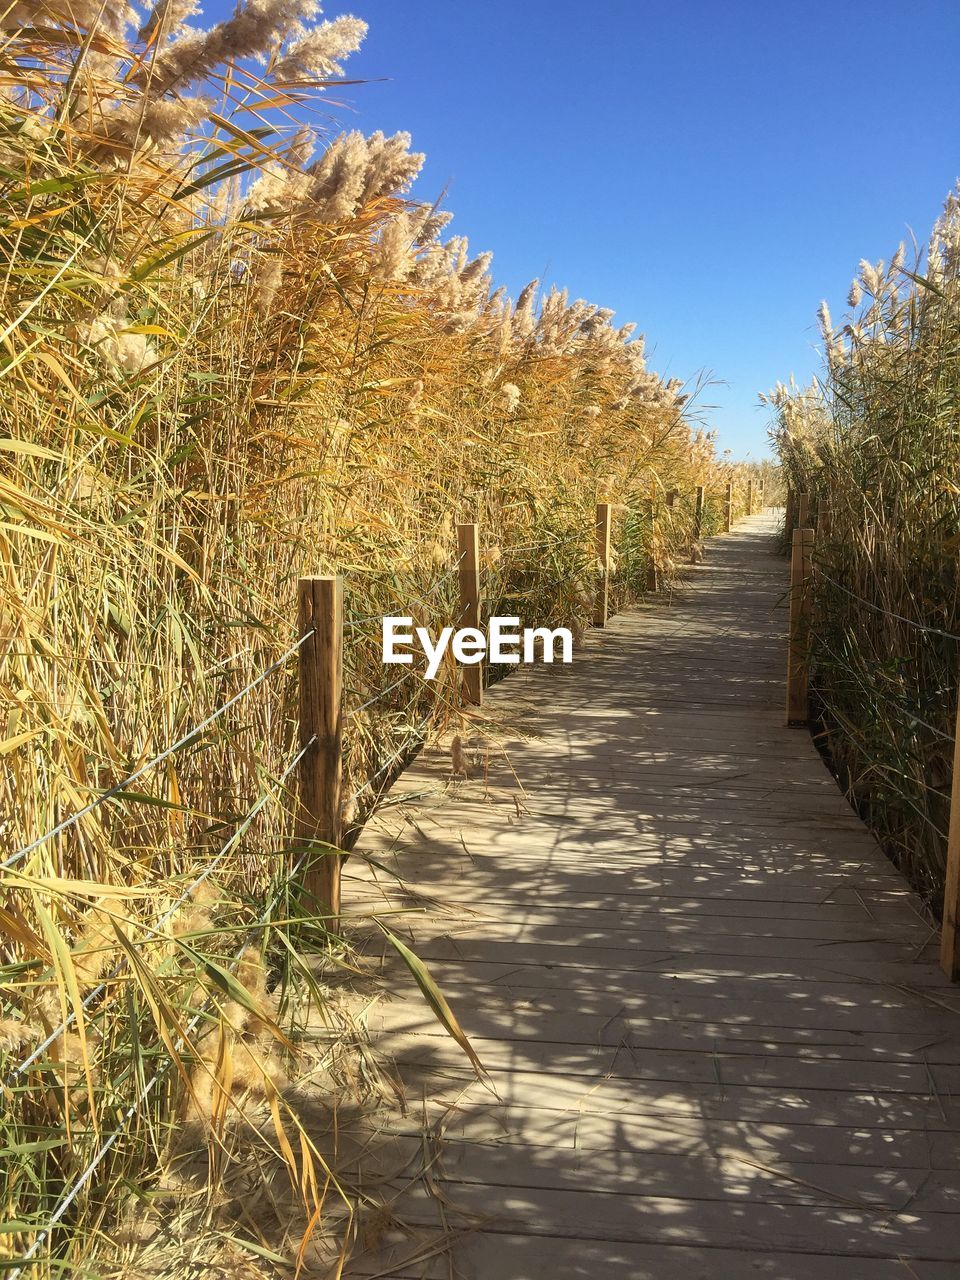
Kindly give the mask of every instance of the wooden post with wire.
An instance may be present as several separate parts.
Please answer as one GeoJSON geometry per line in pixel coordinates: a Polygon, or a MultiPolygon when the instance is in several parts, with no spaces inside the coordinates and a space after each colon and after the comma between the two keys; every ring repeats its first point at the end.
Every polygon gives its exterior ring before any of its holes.
{"type": "Polygon", "coordinates": [[[753,516],[753,502],[754,482],[751,477],[747,482],[747,492],[746,496],[747,510],[747,516],[753,516]]]}
{"type": "Polygon", "coordinates": [[[699,546],[703,535],[705,487],[699,484],[696,488],[693,522],[693,558],[697,558],[699,546]]]}
{"type": "Polygon", "coordinates": [[[762,476],[758,479],[759,501],[761,515],[765,509],[765,482],[762,476]]]}
{"type": "Polygon", "coordinates": [[[960,939],[957,934],[960,923],[960,698],[958,698],[956,714],[952,780],[946,860],[940,955],[941,968],[952,982],[960,979],[960,939]]]}
{"type": "Polygon", "coordinates": [[[593,621],[595,627],[605,627],[608,615],[609,573],[611,554],[611,503],[601,502],[596,504],[595,523],[596,555],[598,566],[598,579],[593,621]]]}
{"type": "Polygon", "coordinates": [[[301,577],[298,582],[298,635],[312,633],[299,649],[299,735],[301,749],[307,748],[300,765],[300,809],[298,839],[301,844],[322,846],[306,860],[302,881],[305,913],[328,916],[327,929],[336,930],[340,907],[340,866],[342,758],[343,612],[343,585],[340,577],[301,577]]]}
{"type": "Polygon", "coordinates": [[[646,578],[646,590],[651,593],[657,593],[660,588],[660,572],[658,560],[659,549],[658,544],[658,524],[654,499],[647,499],[647,514],[649,529],[649,555],[646,578]]]}
{"type": "Polygon", "coordinates": [[[809,526],[809,495],[805,492],[797,495],[796,522],[797,527],[804,528],[809,526]]]}
{"type": "Polygon", "coordinates": [[[724,506],[724,533],[731,533],[733,516],[733,481],[727,483],[726,488],[724,506]]]}
{"type": "MultiPolygon", "coordinates": [[[[477,523],[458,523],[456,527],[458,542],[458,567],[460,606],[459,627],[481,631],[481,614],[479,544],[479,531],[477,523]]],[[[465,699],[469,704],[478,705],[482,704],[483,680],[483,663],[463,664],[463,683],[465,699]]]]}
{"type": "Polygon", "coordinates": [[[811,573],[814,531],[807,527],[799,527],[793,531],[791,564],[786,709],[786,724],[790,727],[805,727],[809,722],[809,659],[812,606],[811,573]]]}

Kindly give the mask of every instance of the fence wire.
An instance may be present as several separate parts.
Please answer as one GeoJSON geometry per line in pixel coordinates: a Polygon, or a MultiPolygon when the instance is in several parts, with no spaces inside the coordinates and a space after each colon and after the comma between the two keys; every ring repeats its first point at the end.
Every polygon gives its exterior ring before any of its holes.
{"type": "Polygon", "coordinates": [[[861,605],[879,614],[907,625],[921,632],[941,637],[956,642],[960,642],[960,635],[921,623],[880,606],[861,596],[835,580],[832,576],[826,573],[820,566],[815,564],[814,570],[815,576],[825,581],[861,605]]]}
{"type": "MultiPolygon", "coordinates": [[[[26,1252],[17,1260],[18,1264],[8,1276],[8,1280],[16,1280],[68,1211],[151,1093],[168,1073],[173,1063],[171,1055],[143,1087],[134,1102],[126,1109],[120,1120],[58,1202],[45,1225],[26,1252]]],[[[198,886],[211,874],[215,866],[243,834],[263,807],[295,770],[313,743],[312,738],[290,762],[278,779],[273,789],[262,796],[212,863],[160,920],[154,931],[174,915],[198,886]]],[[[233,955],[230,966],[235,967],[247,945],[250,934],[264,925],[269,919],[276,902],[294,879],[310,854],[306,850],[277,886],[258,920],[243,930],[244,940],[233,955]]],[[[24,1071],[37,1056],[67,1029],[70,1022],[66,1022],[15,1070],[11,1079],[24,1071]]],[[[179,1038],[174,1047],[175,1054],[188,1044],[188,1037],[197,1027],[209,1007],[209,1000],[189,1022],[184,1036],[179,1038]]],[[[104,990],[107,979],[98,990],[104,990]]],[[[96,994],[92,992],[88,1000],[96,994]]]]}
{"type": "Polygon", "coordinates": [[[134,782],[187,745],[223,716],[230,709],[277,671],[291,658],[314,633],[312,627],[277,660],[257,676],[244,688],[219,707],[199,724],[133,772],[103,792],[87,805],[75,812],[48,831],[0,862],[0,869],[6,869],[13,866],[38,848],[66,831],[109,800],[120,794],[134,782]]]}
{"type": "MultiPolygon", "coordinates": [[[[315,738],[311,738],[301,749],[269,790],[264,793],[243,818],[240,824],[199,875],[149,930],[156,934],[177,914],[199,887],[210,877],[249,828],[270,799],[279,792],[314,743],[315,738]]],[[[58,1026],[9,1073],[4,1083],[8,1088],[35,1063],[47,1049],[57,1041],[77,1020],[78,1013],[72,1010],[58,1026]]],[[[85,997],[79,1008],[84,1012],[105,992],[110,982],[124,970],[125,963],[121,962],[85,997]]]]}

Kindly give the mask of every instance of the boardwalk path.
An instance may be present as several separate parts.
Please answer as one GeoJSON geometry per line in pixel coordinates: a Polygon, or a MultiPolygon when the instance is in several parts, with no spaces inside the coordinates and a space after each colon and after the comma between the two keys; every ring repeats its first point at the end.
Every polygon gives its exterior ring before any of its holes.
{"type": "MultiPolygon", "coordinates": [[[[785,1280],[958,1280],[960,1262],[960,995],[940,976],[918,904],[843,800],[804,731],[783,728],[785,563],[772,553],[770,517],[755,517],[708,547],[707,560],[678,599],[617,616],[570,668],[529,668],[493,691],[489,707],[509,724],[507,755],[451,785],[449,755],[425,753],[393,791],[431,794],[385,814],[363,837],[371,853],[395,848],[407,888],[395,904],[431,894],[457,910],[430,908],[408,922],[411,935],[460,1017],[500,1098],[478,1083],[402,974],[392,984],[402,994],[382,1012],[381,1044],[397,1055],[410,1094],[450,1105],[443,1162],[445,1193],[482,1221],[455,1249],[456,1270],[412,1264],[390,1273],[406,1277],[456,1274],[483,1280],[690,1280],[762,1276],[785,1280]]],[[[344,898],[353,907],[377,901],[370,875],[358,867],[346,880],[344,898]]]]}

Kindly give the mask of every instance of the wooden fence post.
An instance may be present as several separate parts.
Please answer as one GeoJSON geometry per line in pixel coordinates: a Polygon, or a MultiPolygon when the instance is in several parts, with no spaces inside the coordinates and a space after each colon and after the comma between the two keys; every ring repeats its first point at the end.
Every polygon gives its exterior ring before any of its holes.
{"type": "Polygon", "coordinates": [[[301,748],[308,747],[300,765],[300,801],[299,842],[308,845],[314,843],[329,846],[308,857],[303,876],[303,889],[309,914],[329,914],[328,928],[335,931],[340,908],[340,854],[333,851],[339,849],[341,832],[343,633],[343,589],[340,577],[305,577],[298,580],[298,636],[313,632],[299,649],[299,723],[301,748]]]}
{"type": "Polygon", "coordinates": [[[608,614],[609,571],[611,544],[611,507],[609,503],[597,503],[595,518],[596,553],[599,569],[599,576],[593,622],[595,627],[605,627],[608,614]]]}
{"type": "Polygon", "coordinates": [[[731,532],[733,515],[733,482],[728,482],[726,488],[724,507],[724,532],[727,533],[731,532]]]}
{"type": "Polygon", "coordinates": [[[765,482],[763,477],[758,478],[759,496],[759,503],[761,514],[765,509],[765,482]]]}
{"type": "Polygon", "coordinates": [[[809,495],[805,492],[797,495],[796,520],[797,527],[805,528],[809,526],[809,495]]]}
{"type": "Polygon", "coordinates": [[[658,526],[654,499],[647,499],[647,513],[649,528],[649,557],[646,578],[646,588],[648,592],[655,593],[660,590],[660,575],[658,559],[658,526]]]}
{"type": "Polygon", "coordinates": [[[702,539],[704,512],[704,500],[705,490],[703,485],[696,486],[693,522],[693,546],[691,552],[692,561],[696,563],[700,555],[699,546],[702,539]]]}
{"type": "Polygon", "coordinates": [[[812,608],[811,571],[814,531],[806,527],[799,527],[793,531],[791,564],[789,629],[786,710],[786,724],[791,727],[803,727],[809,723],[809,701],[808,697],[810,630],[812,608]]]}
{"type": "Polygon", "coordinates": [[[830,499],[820,499],[818,503],[817,520],[816,528],[819,537],[825,537],[829,535],[832,525],[832,513],[830,499]]]}
{"type": "Polygon", "coordinates": [[[953,766],[945,877],[940,956],[941,967],[951,981],[960,980],[960,939],[957,934],[960,923],[960,698],[958,698],[956,717],[955,742],[953,756],[953,766]]]}
{"type": "Polygon", "coordinates": [[[666,492],[665,503],[666,508],[670,510],[674,509],[678,493],[678,489],[672,489],[666,492]]]}
{"type": "MultiPolygon", "coordinates": [[[[480,585],[479,578],[479,533],[477,523],[462,523],[457,525],[459,561],[458,568],[461,613],[458,627],[481,630],[480,585]]],[[[479,706],[482,701],[483,679],[483,662],[463,666],[464,689],[467,702],[479,706]]]]}
{"type": "Polygon", "coordinates": [[[754,483],[751,477],[747,482],[747,493],[746,497],[747,507],[747,516],[753,516],[753,495],[754,483]]]}

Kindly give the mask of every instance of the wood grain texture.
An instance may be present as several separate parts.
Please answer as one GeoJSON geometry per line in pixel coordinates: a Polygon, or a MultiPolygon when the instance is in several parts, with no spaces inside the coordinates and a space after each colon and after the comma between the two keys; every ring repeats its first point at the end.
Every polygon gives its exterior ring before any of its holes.
{"type": "MultiPolygon", "coordinates": [[[[481,601],[479,567],[479,532],[477,523],[461,523],[456,526],[458,542],[458,573],[460,600],[459,628],[481,629],[481,601]]],[[[474,705],[480,705],[483,697],[483,663],[462,665],[463,688],[465,700],[474,705]]]]}
{"type": "Polygon", "coordinates": [[[695,563],[698,558],[698,550],[703,534],[704,501],[705,495],[704,486],[697,486],[695,493],[693,527],[693,541],[692,558],[695,563]]]}
{"type": "Polygon", "coordinates": [[[599,502],[596,506],[595,523],[595,541],[598,570],[597,592],[594,611],[593,625],[598,628],[605,628],[608,615],[609,573],[611,550],[611,504],[599,502]]]}
{"type": "Polygon", "coordinates": [[[340,907],[340,856],[331,850],[339,849],[342,765],[343,589],[340,577],[306,577],[298,582],[298,635],[312,634],[300,648],[299,673],[300,745],[308,748],[300,766],[300,805],[299,840],[303,843],[317,843],[318,849],[305,866],[302,885],[309,911],[315,914],[318,908],[330,917],[330,925],[334,928],[340,907]]]}

